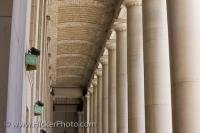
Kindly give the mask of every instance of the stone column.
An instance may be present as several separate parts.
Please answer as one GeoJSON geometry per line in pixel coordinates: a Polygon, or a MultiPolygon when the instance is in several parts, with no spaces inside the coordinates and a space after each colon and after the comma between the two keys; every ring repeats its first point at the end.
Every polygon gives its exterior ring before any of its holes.
{"type": "Polygon", "coordinates": [[[126,26],[125,26],[122,24],[116,24],[114,28],[116,32],[116,63],[117,71],[116,75],[117,83],[117,121],[117,133],[128,133],[128,97],[127,78],[127,35],[126,26]]]}
{"type": "MultiPolygon", "coordinates": [[[[93,98],[93,87],[91,87],[89,88],[90,96],[90,121],[88,122],[93,122],[93,117],[94,119],[93,114],[93,107],[94,103],[93,98]]],[[[90,127],[90,133],[93,133],[93,127],[90,127]]]]}
{"type": "MultiPolygon", "coordinates": [[[[24,57],[25,47],[29,42],[29,27],[30,17],[31,1],[29,0],[25,1],[19,0],[15,0],[14,2],[10,1],[1,1],[1,7],[0,5],[1,11],[0,9],[1,14],[0,16],[4,16],[5,20],[3,19],[0,20],[0,23],[7,23],[7,25],[3,24],[5,27],[3,28],[4,34],[4,35],[0,37],[1,45],[8,45],[8,48],[7,46],[5,47],[5,51],[3,53],[8,51],[9,44],[7,43],[7,39],[10,39],[10,49],[8,75],[9,76],[5,75],[5,79],[7,77],[9,81],[4,80],[3,87],[7,86],[7,107],[5,103],[3,108],[7,108],[7,111],[6,110],[7,115],[4,113],[4,109],[0,109],[1,113],[2,113],[7,117],[6,120],[8,123],[25,122],[26,115],[24,115],[26,112],[26,92],[27,88],[25,82],[25,63],[24,57]],[[12,20],[11,34],[7,30],[11,30],[10,29],[10,25],[12,20]],[[5,39],[5,43],[4,40],[2,43],[2,37],[5,39]],[[12,19],[11,18],[11,11],[12,13],[12,19]],[[5,28],[9,28],[9,29],[4,29],[5,28]],[[11,35],[11,37],[11,38],[8,36],[11,35]],[[5,84],[8,83],[8,86],[5,84]],[[5,10],[9,9],[9,11],[5,10]]],[[[6,127],[6,133],[24,133],[26,128],[22,128],[18,127],[14,128],[12,127],[13,125],[6,127]]],[[[5,70],[5,72],[1,73],[1,77],[2,75],[3,74],[7,74],[7,70],[3,67],[5,67],[4,64],[1,68],[5,70]]],[[[4,61],[4,60],[9,58],[4,56],[4,57],[3,62],[7,63],[5,65],[7,65],[8,61],[4,61]]],[[[1,88],[1,91],[5,89],[6,89],[6,88],[1,88]]],[[[6,94],[5,92],[1,92],[1,93],[6,94]]],[[[2,24],[0,28],[0,32],[1,32],[1,28],[2,24]]],[[[5,116],[4,116],[3,120],[5,120],[5,116]]],[[[5,131],[4,127],[3,131],[5,131]]],[[[2,87],[1,84],[0,87],[2,87]]],[[[0,97],[3,98],[5,97],[0,97]]]]}
{"type": "Polygon", "coordinates": [[[171,49],[170,49],[172,65],[173,89],[173,98],[174,128],[174,133],[200,133],[200,127],[199,125],[200,121],[200,42],[200,0],[168,0],[168,7],[169,33],[169,37],[171,49]]]}
{"type": "MultiPolygon", "coordinates": [[[[53,122],[53,112],[54,114],[53,107],[53,96],[50,96],[50,122],[53,122]]],[[[53,133],[53,128],[50,128],[50,133],[53,133]]]]}
{"type": "Polygon", "coordinates": [[[102,133],[108,133],[108,59],[107,55],[104,55],[100,60],[100,61],[102,65],[102,102],[103,100],[102,107],[102,133]]]}
{"type": "Polygon", "coordinates": [[[128,104],[129,132],[132,133],[145,133],[145,112],[144,91],[144,78],[143,47],[143,37],[142,6],[142,0],[129,0],[131,1],[126,1],[125,4],[127,8],[127,52],[128,58],[127,56],[128,64],[128,104]]]}
{"type": "MultiPolygon", "coordinates": [[[[86,99],[86,122],[90,122],[90,96],[89,92],[88,92],[85,97],[86,99]]],[[[86,131],[85,129],[86,133],[89,133],[90,129],[89,127],[86,127],[86,131]]]]}
{"type": "Polygon", "coordinates": [[[97,133],[97,80],[95,77],[92,82],[94,91],[93,94],[93,100],[94,104],[93,109],[94,113],[93,111],[93,115],[94,119],[93,117],[93,122],[95,122],[95,127],[93,127],[93,133],[97,133]]]}
{"type": "Polygon", "coordinates": [[[117,125],[117,119],[116,121],[117,114],[116,97],[116,40],[108,40],[106,46],[108,50],[108,82],[108,93],[109,97],[108,104],[108,109],[109,117],[108,115],[109,127],[109,133],[116,133],[117,125]]]}
{"type": "Polygon", "coordinates": [[[95,72],[95,73],[97,76],[97,133],[102,133],[102,71],[101,69],[97,69],[95,72]]]}
{"type": "Polygon", "coordinates": [[[146,121],[146,133],[172,133],[172,118],[171,97],[171,93],[170,70],[169,53],[168,32],[167,17],[166,0],[143,0],[143,18],[144,40],[144,65],[145,87],[146,121]]]}

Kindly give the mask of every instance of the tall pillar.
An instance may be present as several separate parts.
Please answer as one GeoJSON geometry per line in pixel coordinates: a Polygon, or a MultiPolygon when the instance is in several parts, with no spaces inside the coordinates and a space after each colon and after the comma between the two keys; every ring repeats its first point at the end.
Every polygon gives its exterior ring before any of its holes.
{"type": "MultiPolygon", "coordinates": [[[[94,110],[93,106],[94,104],[93,97],[94,97],[93,94],[93,87],[91,87],[89,88],[90,96],[90,122],[93,122],[93,117],[94,119],[93,114],[93,108],[94,110]]],[[[90,127],[89,131],[91,132],[89,133],[93,133],[93,127],[90,127]]]]}
{"type": "MultiPolygon", "coordinates": [[[[86,110],[85,113],[86,111],[85,117],[86,115],[86,122],[90,122],[90,96],[89,92],[88,92],[85,97],[86,99],[86,110]]],[[[90,127],[86,127],[85,130],[86,133],[89,133],[90,129],[90,127]]]]}
{"type": "Polygon", "coordinates": [[[95,72],[95,73],[97,76],[97,133],[102,133],[102,71],[101,69],[97,69],[95,72]]]}
{"type": "Polygon", "coordinates": [[[143,12],[144,46],[144,75],[145,89],[146,125],[146,133],[172,133],[172,118],[171,97],[171,93],[170,70],[169,53],[168,32],[167,17],[166,0],[143,0],[143,12]]]}
{"type": "Polygon", "coordinates": [[[102,65],[102,102],[103,100],[102,105],[102,133],[108,133],[108,59],[107,55],[104,55],[100,60],[100,61],[102,65]]]}
{"type": "Polygon", "coordinates": [[[127,46],[128,74],[128,108],[129,128],[129,132],[132,133],[145,133],[145,112],[144,91],[144,69],[143,64],[144,66],[143,59],[143,37],[142,6],[142,0],[129,0],[131,1],[126,1],[127,13],[127,46]]]}
{"type": "Polygon", "coordinates": [[[199,45],[200,40],[199,36],[200,36],[200,0],[168,0],[168,7],[169,33],[169,37],[171,49],[170,49],[172,65],[173,89],[173,97],[174,129],[174,133],[200,133],[200,128],[199,124],[200,122],[200,59],[200,43],[199,45]]]}
{"type": "Polygon", "coordinates": [[[117,85],[117,93],[116,91],[117,97],[117,133],[128,133],[128,96],[127,77],[127,35],[126,26],[125,26],[122,24],[118,24],[114,26],[116,33],[116,66],[117,71],[116,75],[117,85]]]}
{"type": "MultiPolygon", "coordinates": [[[[25,1],[21,0],[15,0],[12,5],[12,0],[8,1],[8,5],[4,6],[4,2],[0,1],[1,5],[0,7],[11,9],[9,12],[12,12],[12,20],[11,33],[10,46],[9,67],[8,81],[7,102],[7,113],[6,117],[9,126],[6,127],[6,133],[23,133],[25,132],[25,128],[21,128],[19,127],[13,128],[13,125],[11,123],[21,122],[25,122],[26,115],[26,99],[26,89],[27,89],[24,82],[25,80],[25,66],[24,62],[25,47],[29,42],[29,27],[30,17],[31,1],[29,0],[25,1]]],[[[2,13],[2,16],[7,19],[6,23],[8,23],[5,28],[9,28],[11,18],[9,14],[3,15],[2,13]]],[[[5,31],[5,39],[9,39],[6,35],[10,35],[8,31],[4,30],[5,31]]],[[[0,20],[0,22],[4,22],[6,21],[4,20],[0,20]]],[[[6,52],[8,48],[4,47],[6,48],[4,52],[6,52]]],[[[4,45],[3,43],[2,41],[0,45],[4,45]]],[[[3,68],[5,72],[6,73],[6,69],[3,68]]],[[[1,14],[3,10],[0,10],[1,14]]],[[[7,82],[5,79],[5,83],[7,82]]]]}
{"type": "Polygon", "coordinates": [[[93,122],[95,123],[95,127],[93,127],[93,133],[97,133],[97,80],[95,77],[92,82],[93,86],[93,91],[94,89],[93,96],[93,100],[94,104],[93,109],[93,122]]]}
{"type": "MultiPolygon", "coordinates": [[[[50,106],[50,111],[49,109],[50,115],[50,122],[53,122],[53,112],[54,114],[53,107],[53,96],[50,96],[50,102],[49,100],[50,106]]],[[[50,128],[50,133],[53,133],[53,128],[50,128]]],[[[33,132],[32,131],[32,133],[33,133],[33,132]]]]}
{"type": "Polygon", "coordinates": [[[109,117],[108,115],[109,127],[109,133],[116,133],[117,123],[117,119],[116,121],[117,114],[116,97],[116,41],[114,40],[108,40],[106,46],[106,47],[108,50],[108,82],[108,93],[109,97],[108,104],[108,109],[109,117]]]}

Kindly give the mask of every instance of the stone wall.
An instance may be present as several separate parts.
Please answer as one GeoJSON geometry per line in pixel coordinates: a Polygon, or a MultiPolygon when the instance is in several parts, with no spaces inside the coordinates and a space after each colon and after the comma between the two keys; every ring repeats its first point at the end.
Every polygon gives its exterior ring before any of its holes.
{"type": "Polygon", "coordinates": [[[9,59],[10,47],[10,39],[11,29],[12,11],[12,0],[0,0],[0,39],[0,99],[1,97],[0,104],[0,133],[5,133],[5,130],[4,123],[6,120],[7,99],[8,78],[9,59]]]}

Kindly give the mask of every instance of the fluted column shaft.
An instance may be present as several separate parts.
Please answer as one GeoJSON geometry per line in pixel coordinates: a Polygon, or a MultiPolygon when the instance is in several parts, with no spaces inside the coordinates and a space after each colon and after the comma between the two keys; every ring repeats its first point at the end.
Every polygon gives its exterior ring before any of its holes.
{"type": "Polygon", "coordinates": [[[102,71],[103,70],[99,69],[96,71],[97,77],[97,133],[102,133],[102,71]]]}
{"type": "Polygon", "coordinates": [[[119,26],[115,28],[116,32],[116,53],[117,51],[116,58],[116,63],[117,71],[116,75],[117,81],[117,133],[128,133],[128,101],[127,76],[127,35],[126,28],[122,26],[123,27],[119,26]]]}
{"type": "Polygon", "coordinates": [[[108,81],[108,93],[109,97],[108,104],[109,108],[108,106],[109,114],[108,118],[109,124],[109,133],[116,133],[117,129],[117,118],[116,120],[117,114],[115,113],[117,113],[116,96],[116,47],[115,40],[108,40],[106,47],[107,47],[108,51],[108,81]]]}
{"type": "Polygon", "coordinates": [[[106,56],[105,55],[102,59],[101,57],[102,69],[102,96],[103,100],[102,107],[102,132],[104,133],[108,133],[108,63],[107,59],[108,60],[106,56]]]}
{"type": "Polygon", "coordinates": [[[172,133],[172,118],[171,97],[171,89],[170,74],[169,51],[168,34],[167,17],[166,0],[143,0],[143,17],[144,39],[144,65],[145,87],[146,121],[146,133],[172,133]]]}
{"type": "Polygon", "coordinates": [[[145,133],[145,112],[144,91],[144,78],[143,47],[143,37],[142,6],[142,0],[132,0],[125,3],[127,8],[127,48],[127,52],[128,58],[127,56],[128,64],[128,107],[129,129],[129,133],[145,133]]]}
{"type": "Polygon", "coordinates": [[[200,121],[200,0],[168,0],[168,9],[170,44],[171,49],[170,49],[172,65],[173,96],[174,130],[175,133],[200,133],[200,127],[199,125],[200,121]]]}

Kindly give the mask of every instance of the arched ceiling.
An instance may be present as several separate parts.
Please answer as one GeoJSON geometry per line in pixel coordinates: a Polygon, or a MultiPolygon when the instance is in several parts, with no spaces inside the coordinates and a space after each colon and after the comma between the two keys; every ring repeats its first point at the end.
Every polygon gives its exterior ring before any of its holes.
{"type": "Polygon", "coordinates": [[[48,9],[48,13],[51,17],[51,21],[48,27],[49,35],[52,41],[50,47],[51,54],[50,65],[50,76],[53,82],[52,83],[54,87],[86,87],[93,72],[94,67],[97,61],[98,57],[101,52],[111,25],[113,20],[114,15],[117,1],[113,0],[53,0],[53,2],[49,3],[48,9]]]}

